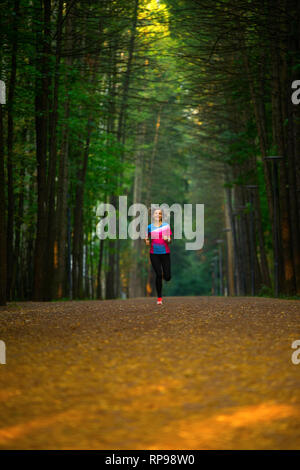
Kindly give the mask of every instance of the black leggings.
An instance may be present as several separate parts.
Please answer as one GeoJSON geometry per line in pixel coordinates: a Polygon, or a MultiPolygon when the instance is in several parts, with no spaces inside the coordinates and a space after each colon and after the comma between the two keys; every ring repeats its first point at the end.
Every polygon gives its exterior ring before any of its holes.
{"type": "Polygon", "coordinates": [[[162,270],[163,272],[164,280],[168,282],[171,278],[170,254],[171,253],[163,254],[156,254],[150,253],[150,259],[154,270],[156,275],[156,287],[158,299],[162,297],[162,270]]]}

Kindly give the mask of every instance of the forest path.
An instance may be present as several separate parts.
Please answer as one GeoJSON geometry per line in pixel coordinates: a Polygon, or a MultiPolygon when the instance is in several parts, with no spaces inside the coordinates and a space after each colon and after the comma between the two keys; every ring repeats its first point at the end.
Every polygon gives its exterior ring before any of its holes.
{"type": "Polygon", "coordinates": [[[141,298],[125,300],[55,302],[15,302],[0,308],[0,339],[6,343],[6,364],[0,365],[0,448],[7,449],[300,449],[300,365],[293,364],[291,343],[300,338],[300,302],[295,300],[241,297],[167,297],[163,306],[157,306],[154,298],[141,298]]]}

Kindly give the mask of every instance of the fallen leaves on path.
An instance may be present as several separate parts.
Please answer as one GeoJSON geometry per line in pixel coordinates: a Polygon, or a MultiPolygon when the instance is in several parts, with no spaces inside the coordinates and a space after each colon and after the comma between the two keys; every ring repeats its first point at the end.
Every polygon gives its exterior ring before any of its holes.
{"type": "Polygon", "coordinates": [[[0,308],[0,339],[6,342],[7,363],[0,366],[0,447],[4,449],[267,449],[300,449],[300,367],[291,362],[293,340],[300,339],[300,310],[298,301],[243,297],[238,298],[204,297],[167,297],[162,306],[157,306],[154,298],[142,298],[126,300],[54,302],[15,302],[0,308]]]}

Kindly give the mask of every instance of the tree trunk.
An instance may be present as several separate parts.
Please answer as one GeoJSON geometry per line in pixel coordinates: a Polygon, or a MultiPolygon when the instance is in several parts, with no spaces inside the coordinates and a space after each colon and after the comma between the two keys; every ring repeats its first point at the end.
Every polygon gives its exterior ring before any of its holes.
{"type": "MultiPolygon", "coordinates": [[[[111,72],[108,76],[108,94],[110,98],[109,102],[109,106],[107,122],[107,134],[109,135],[114,133],[115,127],[115,112],[116,114],[115,106],[116,84],[117,75],[116,52],[116,46],[115,39],[113,39],[113,43],[110,47],[110,61],[109,63],[111,72]]],[[[115,277],[116,263],[115,244],[115,240],[108,239],[106,245],[107,249],[106,250],[108,258],[108,268],[106,273],[105,292],[105,299],[111,299],[115,298],[116,294],[115,277]]],[[[117,199],[115,195],[111,195],[108,202],[112,204],[116,207],[117,199]]],[[[117,189],[117,182],[116,183],[116,191],[117,189]]]]}
{"type": "Polygon", "coordinates": [[[234,247],[232,230],[232,213],[231,196],[231,192],[229,187],[225,187],[225,227],[231,229],[230,231],[226,232],[227,244],[226,242],[227,254],[228,278],[228,295],[233,296],[236,294],[234,274],[235,268],[235,264],[236,260],[234,258],[234,247]]]}
{"type": "MultiPolygon", "coordinates": [[[[53,298],[61,298],[70,294],[70,286],[66,293],[64,287],[66,280],[66,257],[67,235],[67,205],[69,180],[68,175],[69,136],[69,126],[68,121],[70,113],[70,97],[68,91],[68,83],[73,60],[71,56],[67,56],[65,60],[67,71],[66,70],[65,84],[66,96],[64,104],[64,123],[62,129],[62,139],[60,149],[60,153],[57,188],[57,205],[55,221],[55,233],[56,231],[55,247],[57,254],[57,262],[54,267],[54,287],[53,298]]],[[[73,18],[70,8],[73,2],[69,0],[67,4],[68,15],[66,19],[65,34],[65,43],[67,52],[72,50],[73,18]]],[[[70,272],[68,278],[70,282],[70,272]]]]}
{"type": "Polygon", "coordinates": [[[47,194],[46,196],[48,204],[47,239],[46,264],[46,276],[45,297],[46,301],[52,299],[55,294],[54,275],[54,262],[57,262],[57,244],[55,244],[56,233],[55,218],[55,187],[57,159],[57,133],[58,111],[59,68],[61,57],[62,16],[63,0],[59,0],[57,16],[57,27],[56,44],[55,61],[54,76],[53,93],[49,116],[49,166],[47,182],[47,194]]]}
{"type": "Polygon", "coordinates": [[[2,104],[0,104],[0,305],[6,305],[7,293],[6,289],[7,287],[7,271],[6,244],[7,240],[6,235],[6,211],[5,188],[4,159],[4,152],[3,129],[3,115],[2,104]]]}
{"type": "Polygon", "coordinates": [[[17,59],[17,52],[18,40],[17,36],[18,30],[18,17],[20,0],[15,0],[14,5],[12,25],[13,35],[12,44],[11,67],[10,79],[8,86],[7,115],[7,188],[8,192],[7,217],[7,296],[8,300],[12,300],[12,286],[13,268],[15,261],[13,246],[14,234],[14,216],[15,196],[14,198],[13,153],[14,127],[13,109],[16,81],[17,59]]]}
{"type": "Polygon", "coordinates": [[[103,259],[103,255],[104,241],[102,238],[100,241],[99,259],[98,263],[97,278],[97,299],[101,300],[103,299],[102,294],[102,284],[101,286],[102,279],[101,274],[103,259]]]}
{"type": "MultiPolygon", "coordinates": [[[[17,274],[19,271],[19,266],[21,266],[20,259],[20,252],[21,230],[23,220],[24,200],[24,194],[25,186],[24,188],[25,167],[23,162],[21,162],[20,177],[20,183],[18,207],[18,211],[16,219],[15,230],[15,235],[14,258],[14,263],[12,273],[12,277],[11,292],[12,298],[18,298],[18,292],[15,292],[17,274]]],[[[24,130],[24,140],[26,143],[27,131],[27,127],[24,130]]]]}
{"type": "MultiPolygon", "coordinates": [[[[143,279],[141,275],[140,259],[143,245],[145,240],[139,239],[135,240],[131,240],[131,264],[129,280],[129,297],[139,297],[144,295],[143,279]]],[[[141,203],[141,199],[143,178],[142,169],[143,167],[144,151],[143,147],[146,133],[146,124],[144,120],[141,126],[141,128],[138,133],[138,138],[136,144],[135,171],[133,195],[133,204],[137,203],[141,203]]]]}
{"type": "Polygon", "coordinates": [[[73,294],[74,298],[82,298],[83,294],[83,285],[82,283],[83,267],[83,217],[84,187],[87,167],[91,130],[91,118],[89,118],[87,125],[87,134],[85,146],[83,154],[83,159],[81,168],[79,168],[77,175],[76,200],[75,199],[74,216],[73,247],[73,294]]]}
{"type": "Polygon", "coordinates": [[[38,189],[38,212],[37,229],[35,245],[34,270],[33,300],[44,300],[46,247],[47,237],[47,194],[46,190],[47,176],[47,153],[48,119],[49,101],[48,103],[49,89],[49,79],[48,75],[49,69],[50,37],[51,0],[44,0],[39,2],[40,6],[37,10],[37,16],[36,20],[38,23],[43,16],[43,29],[37,31],[36,38],[36,45],[37,51],[36,62],[36,66],[39,73],[36,79],[35,110],[36,140],[37,175],[38,189]]]}
{"type": "MultiPolygon", "coordinates": [[[[122,163],[124,158],[124,150],[126,131],[126,125],[125,127],[129,87],[130,83],[133,57],[134,53],[136,34],[138,14],[139,4],[139,0],[135,0],[134,7],[132,22],[131,33],[129,44],[128,53],[128,58],[126,70],[124,78],[123,89],[122,94],[122,98],[119,115],[117,134],[117,141],[123,144],[123,148],[121,156],[122,163]]],[[[118,237],[115,243],[115,278],[116,296],[119,297],[120,291],[120,241],[118,237]]],[[[120,187],[122,183],[122,171],[119,177],[118,186],[120,187]]]]}
{"type": "Polygon", "coordinates": [[[270,5],[270,12],[272,20],[273,32],[273,39],[271,48],[272,66],[272,121],[273,141],[278,153],[277,155],[284,157],[279,163],[279,185],[280,215],[279,253],[281,253],[279,268],[279,292],[289,295],[295,294],[295,278],[294,267],[292,259],[292,246],[290,216],[289,196],[288,191],[287,162],[285,135],[283,124],[285,120],[284,111],[282,104],[282,97],[284,93],[284,87],[288,88],[288,84],[282,82],[281,75],[284,68],[284,63],[278,49],[282,46],[276,35],[280,32],[280,26],[278,20],[278,3],[276,0],[275,5],[270,5]],[[272,18],[273,7],[275,6],[275,13],[272,18]]]}

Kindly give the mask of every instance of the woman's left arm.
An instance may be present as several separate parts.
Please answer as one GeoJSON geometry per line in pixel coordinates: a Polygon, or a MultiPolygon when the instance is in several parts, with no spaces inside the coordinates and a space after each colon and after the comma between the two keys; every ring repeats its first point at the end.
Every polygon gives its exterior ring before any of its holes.
{"type": "Polygon", "coordinates": [[[169,244],[171,243],[171,235],[172,233],[170,227],[169,228],[169,235],[164,236],[164,240],[169,244]]]}

